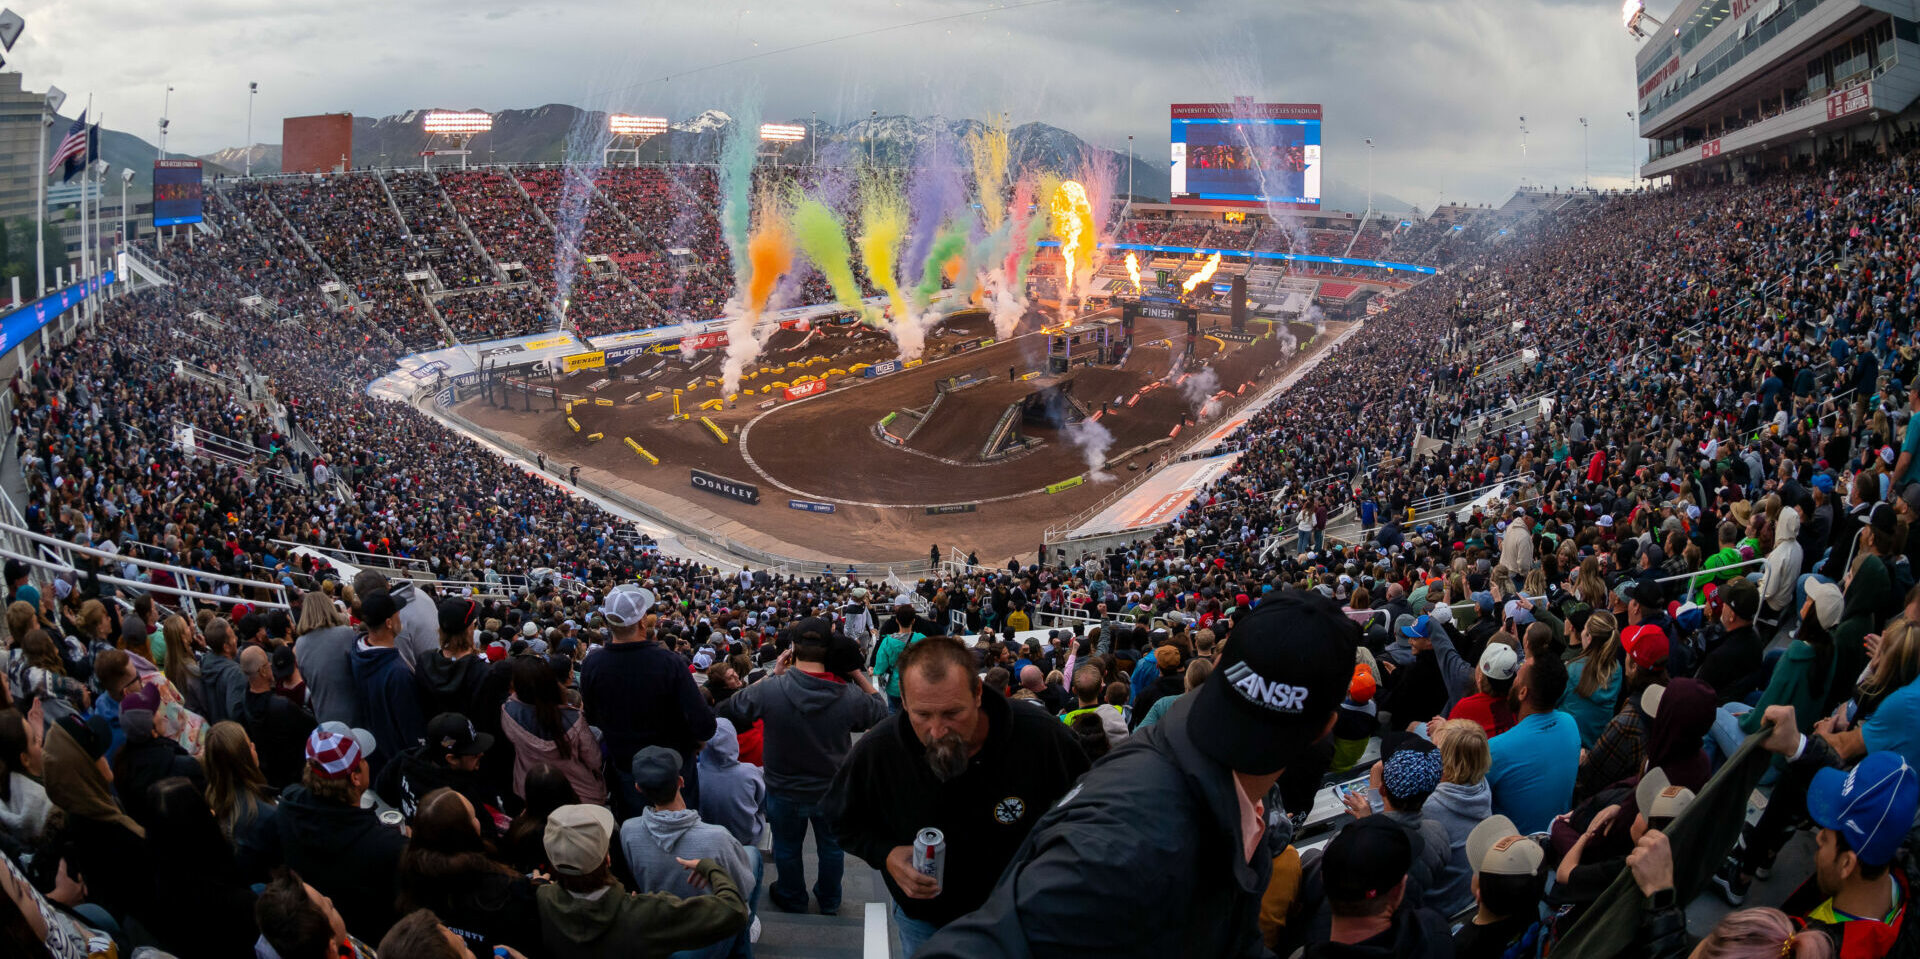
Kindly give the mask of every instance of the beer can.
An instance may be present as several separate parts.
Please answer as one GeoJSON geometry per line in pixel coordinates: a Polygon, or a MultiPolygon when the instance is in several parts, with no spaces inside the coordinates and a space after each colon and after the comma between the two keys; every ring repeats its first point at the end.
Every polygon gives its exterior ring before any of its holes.
{"type": "Polygon", "coordinates": [[[937,884],[943,885],[944,869],[946,858],[946,844],[943,832],[936,828],[928,827],[919,831],[915,838],[914,847],[913,863],[915,870],[923,875],[932,877],[937,884]]]}
{"type": "Polygon", "coordinates": [[[383,824],[396,829],[401,828],[404,822],[404,816],[399,810],[391,809],[380,811],[378,818],[383,824]]]}

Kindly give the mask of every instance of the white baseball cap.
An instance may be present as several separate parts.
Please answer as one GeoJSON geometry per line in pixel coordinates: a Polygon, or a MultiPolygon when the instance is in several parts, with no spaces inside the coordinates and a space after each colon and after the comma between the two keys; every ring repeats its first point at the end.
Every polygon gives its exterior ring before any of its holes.
{"type": "Polygon", "coordinates": [[[1478,662],[1478,669],[1489,679],[1495,681],[1504,681],[1512,679],[1516,673],[1520,655],[1512,646],[1496,642],[1490,642],[1483,651],[1478,662]]]}
{"type": "Polygon", "coordinates": [[[638,625],[646,614],[656,603],[656,595],[643,587],[631,584],[622,584],[609,591],[601,607],[601,613],[610,626],[623,627],[638,625]]]}

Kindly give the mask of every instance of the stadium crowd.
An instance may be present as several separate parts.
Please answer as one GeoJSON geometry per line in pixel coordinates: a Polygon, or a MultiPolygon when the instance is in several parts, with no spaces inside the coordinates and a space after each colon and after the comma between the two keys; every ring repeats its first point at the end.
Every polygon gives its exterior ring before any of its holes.
{"type": "MultiPolygon", "coordinates": [[[[82,553],[64,570],[6,564],[5,702],[0,702],[0,925],[12,954],[225,956],[751,955],[762,909],[838,911],[847,852],[882,873],[905,955],[1148,954],[1371,956],[1689,955],[1796,957],[1914,955],[1920,929],[1907,923],[1920,730],[1920,416],[1912,167],[1903,153],[1714,189],[1615,198],[1474,251],[1476,262],[1402,294],[1227,442],[1239,465],[1154,538],[1100,554],[930,568],[918,583],[718,569],[671,557],[558,482],[495,457],[411,407],[363,393],[399,350],[374,316],[331,309],[313,293],[322,274],[261,191],[239,190],[221,236],[153,254],[180,282],[112,301],[95,331],[15,378],[14,453],[28,480],[25,525],[62,541],[169,563],[162,571],[82,553]],[[1739,908],[1690,935],[1683,907],[1703,891],[1739,908]],[[941,831],[943,867],[919,869],[916,836],[941,831]],[[355,553],[415,572],[409,581],[343,565],[355,553]],[[176,588],[222,598],[185,606],[176,588]]],[[[511,202],[495,181],[450,188],[456,207],[511,202]]]]}

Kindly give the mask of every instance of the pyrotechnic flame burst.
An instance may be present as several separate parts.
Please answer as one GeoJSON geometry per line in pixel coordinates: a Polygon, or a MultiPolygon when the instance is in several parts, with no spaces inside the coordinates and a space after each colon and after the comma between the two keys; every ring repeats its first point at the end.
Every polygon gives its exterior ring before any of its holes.
{"type": "Polygon", "coordinates": [[[1211,279],[1219,265],[1221,258],[1220,253],[1213,253],[1201,269],[1183,282],[1182,287],[1184,293],[1190,293],[1201,284],[1211,279]]]}
{"type": "Polygon", "coordinates": [[[1094,236],[1091,205],[1081,183],[1071,180],[1062,181],[1054,193],[1050,206],[1055,233],[1059,241],[1064,263],[1063,302],[1072,295],[1077,264],[1089,261],[1094,236]]]}
{"type": "Polygon", "coordinates": [[[1126,254],[1125,263],[1132,287],[1136,293],[1141,291],[1141,281],[1137,257],[1134,252],[1130,251],[1126,254]]]}

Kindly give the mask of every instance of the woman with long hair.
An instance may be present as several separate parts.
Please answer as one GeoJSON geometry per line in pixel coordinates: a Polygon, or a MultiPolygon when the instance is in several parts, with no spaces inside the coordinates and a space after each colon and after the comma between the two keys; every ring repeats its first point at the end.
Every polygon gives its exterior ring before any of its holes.
{"type": "Polygon", "coordinates": [[[1580,732],[1582,748],[1591,749],[1614,715],[1624,672],[1620,664],[1624,655],[1619,639],[1617,623],[1611,611],[1597,607],[1587,618],[1583,628],[1574,633],[1578,642],[1576,658],[1568,665],[1568,684],[1559,705],[1560,709],[1572,715],[1580,732]]]}
{"type": "Polygon", "coordinates": [[[1422,815],[1443,825],[1451,842],[1448,864],[1434,876],[1428,889],[1428,901],[1450,916],[1473,903],[1471,884],[1472,871],[1466,856],[1466,840],[1473,828],[1492,814],[1492,793],[1485,776],[1492,765],[1486,730],[1478,722],[1470,721],[1448,721],[1434,734],[1442,757],[1442,779],[1423,807],[1422,815]]]}
{"type": "Polygon", "coordinates": [[[512,783],[515,794],[523,798],[527,771],[535,762],[550,763],[565,773],[582,803],[605,803],[607,789],[602,770],[604,765],[599,742],[579,709],[565,705],[561,686],[550,666],[539,657],[517,657],[511,666],[512,692],[501,708],[501,728],[512,744],[515,756],[512,783]]]}
{"type": "Polygon", "coordinates": [[[492,959],[494,946],[503,945],[525,950],[541,948],[541,926],[533,887],[526,877],[491,858],[472,804],[453,789],[439,788],[423,796],[414,816],[410,841],[399,862],[399,913],[429,908],[448,926],[460,934],[476,959],[492,959]]]}
{"type": "Polygon", "coordinates": [[[6,675],[14,695],[19,696],[30,692],[38,696],[61,700],[77,712],[85,712],[91,707],[91,693],[83,682],[69,675],[55,640],[43,629],[35,627],[30,629],[16,647],[4,653],[6,675]]]}
{"type": "MultiPolygon", "coordinates": [[[[1759,730],[1765,709],[1775,705],[1790,705],[1795,708],[1796,722],[1802,733],[1810,733],[1822,715],[1821,708],[1828,699],[1835,672],[1835,649],[1831,629],[1839,623],[1844,601],[1838,589],[1832,585],[1810,580],[1807,585],[1807,598],[1800,611],[1800,625],[1793,639],[1774,666],[1768,686],[1756,704],[1738,719],[1739,735],[1718,744],[1730,754],[1728,747],[1737,748],[1738,741],[1759,730]]],[[[1783,511],[1782,517],[1792,516],[1792,511],[1783,511]]]]}
{"type": "Polygon", "coordinates": [[[199,788],[183,777],[172,777],[150,785],[146,805],[150,811],[147,843],[154,869],[144,870],[151,885],[151,908],[144,913],[149,926],[161,941],[178,953],[212,957],[250,957],[258,929],[253,920],[254,897],[199,788]]]}
{"type": "Polygon", "coordinates": [[[267,782],[259,766],[257,750],[243,726],[233,721],[222,721],[211,727],[202,760],[207,785],[205,798],[225,837],[242,853],[255,847],[255,836],[271,822],[278,794],[267,782]]]}
{"type": "Polygon", "coordinates": [[[500,846],[501,857],[517,871],[528,873],[548,866],[543,837],[548,816],[561,806],[579,804],[580,800],[565,772],[550,763],[536,763],[528,770],[525,780],[525,807],[513,820],[500,846]]]}
{"type": "Polygon", "coordinates": [[[325,628],[348,625],[348,618],[338,610],[330,596],[318,590],[307,592],[302,598],[300,615],[293,629],[293,635],[297,640],[299,636],[325,628]]]}
{"type": "Polygon", "coordinates": [[[176,689],[183,691],[193,688],[199,684],[199,670],[191,651],[189,640],[191,633],[191,625],[183,615],[175,614],[163,621],[161,629],[161,641],[164,651],[162,672],[176,689]]]}

